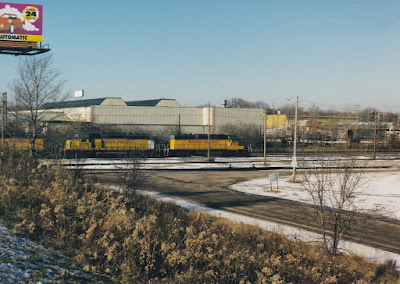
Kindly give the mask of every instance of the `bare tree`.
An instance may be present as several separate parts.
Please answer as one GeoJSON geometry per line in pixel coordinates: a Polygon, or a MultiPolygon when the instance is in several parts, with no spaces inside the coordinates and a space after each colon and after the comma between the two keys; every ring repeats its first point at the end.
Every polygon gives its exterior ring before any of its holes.
{"type": "MultiPolygon", "coordinates": [[[[283,106],[280,109],[283,114],[290,115],[294,115],[296,106],[292,104],[287,104],[283,106]]],[[[298,108],[298,114],[304,114],[305,112],[304,108],[300,106],[298,108]]]]}
{"type": "Polygon", "coordinates": [[[266,103],[261,101],[256,101],[254,102],[245,100],[241,98],[232,98],[230,104],[231,107],[234,108],[260,108],[270,110],[270,106],[266,103]]]}
{"type": "Polygon", "coordinates": [[[10,89],[14,96],[14,104],[12,113],[18,125],[23,125],[31,146],[31,151],[34,151],[35,141],[42,130],[42,120],[48,111],[46,109],[46,104],[61,101],[65,99],[66,95],[63,91],[65,82],[60,72],[53,68],[53,63],[51,55],[26,57],[19,62],[17,69],[18,76],[10,85],[10,89]]]}
{"type": "Polygon", "coordinates": [[[254,148],[262,148],[263,142],[262,130],[259,125],[255,124],[247,123],[239,123],[235,124],[226,124],[221,126],[219,130],[222,133],[228,134],[237,137],[240,143],[241,144],[247,146],[251,145],[254,148]]]}
{"type": "Polygon", "coordinates": [[[119,178],[122,184],[122,188],[124,196],[128,196],[134,193],[146,180],[147,176],[142,167],[144,162],[144,158],[134,154],[130,154],[128,158],[126,158],[126,162],[125,166],[118,168],[121,172],[119,178]]]}
{"type": "Polygon", "coordinates": [[[314,104],[310,106],[309,106],[307,110],[307,113],[312,116],[315,117],[321,115],[325,114],[324,113],[324,111],[318,106],[314,104]]]}
{"type": "Polygon", "coordinates": [[[313,167],[305,173],[302,185],[307,193],[312,205],[311,210],[312,217],[316,220],[319,226],[324,248],[333,256],[337,255],[340,241],[343,239],[343,235],[356,225],[360,226],[360,212],[366,211],[358,207],[359,202],[363,200],[358,200],[365,192],[365,186],[367,182],[364,171],[360,170],[356,170],[357,166],[357,161],[353,158],[347,157],[340,161],[333,161],[332,158],[325,158],[315,163],[313,167]]]}
{"type": "Polygon", "coordinates": [[[369,121],[373,121],[373,113],[377,113],[380,111],[376,108],[372,107],[368,107],[360,111],[359,114],[361,121],[365,121],[365,122],[369,121]]]}

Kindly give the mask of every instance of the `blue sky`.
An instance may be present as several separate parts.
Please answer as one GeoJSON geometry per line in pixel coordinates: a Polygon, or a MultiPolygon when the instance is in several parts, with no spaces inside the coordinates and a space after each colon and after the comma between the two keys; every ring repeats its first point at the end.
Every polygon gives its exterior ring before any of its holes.
{"type": "MultiPolygon", "coordinates": [[[[315,102],[322,108],[340,109],[358,105],[362,108],[376,107],[383,111],[400,112],[400,1],[264,1],[214,0],[158,1],[146,0],[138,1],[66,0],[32,1],[8,1],[4,2],[40,4],[44,6],[44,22],[43,43],[50,44],[56,68],[63,72],[69,91],[80,89],[84,89],[86,98],[114,96],[129,100],[164,98],[174,98],[184,106],[195,106],[209,102],[218,106],[222,100],[238,97],[253,101],[260,100],[278,107],[287,104],[286,97],[299,96],[301,104],[306,107],[315,102]]],[[[7,90],[8,83],[15,77],[18,57],[1,55],[0,61],[0,91],[7,90]]]]}

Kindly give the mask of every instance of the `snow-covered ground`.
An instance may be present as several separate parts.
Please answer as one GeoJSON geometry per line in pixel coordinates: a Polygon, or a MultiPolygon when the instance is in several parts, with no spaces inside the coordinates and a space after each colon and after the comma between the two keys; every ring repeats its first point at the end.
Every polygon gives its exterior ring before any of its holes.
{"type": "MultiPolygon", "coordinates": [[[[373,209],[378,207],[382,207],[389,218],[390,217],[400,220],[400,172],[378,172],[376,173],[365,173],[363,188],[360,188],[360,194],[356,199],[356,207],[364,209],[373,209]]],[[[291,183],[288,176],[279,176],[278,181],[270,181],[269,173],[266,173],[266,177],[238,183],[230,186],[231,189],[242,192],[254,195],[269,196],[292,200],[301,202],[310,203],[310,199],[304,187],[301,183],[291,183]]]]}
{"type": "Polygon", "coordinates": [[[24,238],[15,236],[4,226],[0,223],[0,283],[91,283],[111,283],[111,282],[103,280],[96,276],[91,275],[87,273],[70,267],[68,258],[59,251],[51,248],[47,248],[24,238]]]}
{"type": "MultiPolygon", "coordinates": [[[[276,168],[291,167],[292,155],[269,155],[265,158],[267,162],[264,166],[263,157],[216,157],[212,163],[205,162],[206,157],[189,157],[149,158],[144,160],[141,166],[146,170],[184,170],[217,169],[225,169],[234,168],[238,169],[259,168],[263,168],[267,167],[271,169],[276,168]]],[[[72,159],[61,161],[68,168],[72,168],[76,165],[85,170],[103,170],[122,169],[130,162],[129,159],[96,159],[91,158],[87,159],[72,159]]],[[[371,160],[371,156],[361,155],[353,158],[363,163],[364,166],[373,167],[378,167],[384,165],[398,169],[400,166],[399,156],[378,155],[375,160],[371,160]]],[[[315,161],[321,158],[317,156],[309,156],[299,158],[298,168],[305,167],[311,167],[315,166],[315,161]]],[[[335,156],[331,158],[332,164],[345,159],[345,157],[335,156]]],[[[48,164],[54,161],[47,160],[48,164]]]]}

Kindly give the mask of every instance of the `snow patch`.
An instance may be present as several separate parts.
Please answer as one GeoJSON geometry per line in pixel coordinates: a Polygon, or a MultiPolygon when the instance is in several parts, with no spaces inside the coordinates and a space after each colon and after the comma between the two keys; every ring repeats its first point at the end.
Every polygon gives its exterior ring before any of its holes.
{"type": "MultiPolygon", "coordinates": [[[[400,174],[394,173],[371,173],[364,177],[366,185],[365,186],[366,190],[362,190],[362,193],[355,198],[356,207],[367,210],[376,209],[377,207],[385,209],[385,216],[400,220],[400,174]]],[[[288,181],[289,177],[287,176],[280,176],[278,183],[274,182],[271,183],[268,177],[238,183],[230,186],[230,189],[253,195],[273,197],[281,198],[310,204],[311,202],[308,194],[301,183],[292,183],[288,181]]]]}

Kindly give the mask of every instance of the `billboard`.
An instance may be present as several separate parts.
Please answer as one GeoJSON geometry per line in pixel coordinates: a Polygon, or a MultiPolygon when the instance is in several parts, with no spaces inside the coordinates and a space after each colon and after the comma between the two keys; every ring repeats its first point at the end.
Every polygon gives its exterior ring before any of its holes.
{"type": "Polygon", "coordinates": [[[42,5],[30,4],[8,3],[0,2],[0,40],[11,41],[25,41],[42,42],[42,29],[43,9],[42,5]]]}

